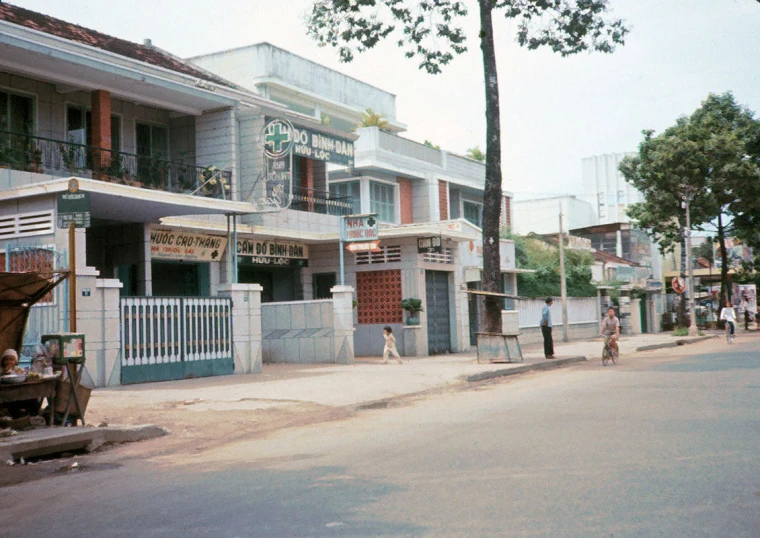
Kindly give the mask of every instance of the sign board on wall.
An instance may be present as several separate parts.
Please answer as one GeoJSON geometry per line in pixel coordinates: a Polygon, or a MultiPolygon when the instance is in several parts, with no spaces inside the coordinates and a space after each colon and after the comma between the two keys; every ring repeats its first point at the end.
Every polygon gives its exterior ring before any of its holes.
{"type": "Polygon", "coordinates": [[[151,245],[151,257],[155,259],[162,259],[192,261],[217,261],[221,259],[227,245],[227,238],[223,236],[190,233],[174,230],[152,230],[150,235],[151,245]]]}
{"type": "Polygon", "coordinates": [[[381,252],[380,241],[372,241],[370,242],[357,242],[349,243],[345,249],[352,253],[365,252],[381,252]]]}
{"type": "Polygon", "coordinates": [[[258,240],[245,238],[237,240],[237,253],[240,258],[242,263],[260,265],[283,266],[294,266],[303,267],[308,266],[308,249],[307,245],[299,243],[278,241],[258,240]]]}
{"type": "Polygon", "coordinates": [[[432,236],[430,237],[421,237],[417,238],[417,243],[418,253],[422,254],[427,253],[443,253],[442,242],[443,244],[441,236],[432,236]]]}
{"type": "MultiPolygon", "coordinates": [[[[293,154],[316,160],[349,166],[354,166],[354,145],[352,141],[339,137],[299,126],[293,126],[292,134],[293,154]]],[[[270,122],[272,118],[267,117],[265,121],[270,122]]]]}
{"type": "Polygon", "coordinates": [[[379,240],[379,231],[377,219],[375,214],[367,214],[363,215],[353,215],[345,216],[342,220],[343,229],[342,230],[342,240],[346,242],[365,241],[372,241],[379,240]]]}

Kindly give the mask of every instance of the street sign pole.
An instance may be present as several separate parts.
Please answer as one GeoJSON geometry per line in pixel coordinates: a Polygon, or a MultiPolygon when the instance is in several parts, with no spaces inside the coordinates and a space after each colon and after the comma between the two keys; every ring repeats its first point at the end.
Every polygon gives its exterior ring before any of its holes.
{"type": "Polygon", "coordinates": [[[345,216],[342,216],[340,221],[339,242],[340,271],[340,285],[345,287],[345,278],[344,255],[344,249],[343,244],[344,238],[345,220],[345,216]]]}
{"type": "Polygon", "coordinates": [[[68,235],[69,243],[69,328],[69,332],[73,333],[77,331],[77,324],[76,320],[77,314],[77,296],[76,273],[76,247],[75,224],[73,221],[69,225],[68,235]]]}

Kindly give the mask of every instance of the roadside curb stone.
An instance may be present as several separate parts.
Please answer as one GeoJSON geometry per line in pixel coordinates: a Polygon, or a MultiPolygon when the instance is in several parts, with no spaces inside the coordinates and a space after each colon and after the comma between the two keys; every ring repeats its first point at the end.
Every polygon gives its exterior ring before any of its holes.
{"type": "Polygon", "coordinates": [[[639,352],[668,348],[672,348],[695,343],[714,338],[716,337],[713,335],[705,335],[707,336],[696,337],[688,339],[681,339],[671,342],[660,344],[651,345],[643,346],[635,348],[635,351],[639,352]]]}
{"type": "Polygon", "coordinates": [[[540,371],[554,369],[579,362],[584,362],[588,360],[585,356],[574,356],[521,365],[514,367],[481,372],[476,374],[470,375],[463,378],[468,382],[475,382],[502,377],[520,374],[530,371],[540,371]]]}

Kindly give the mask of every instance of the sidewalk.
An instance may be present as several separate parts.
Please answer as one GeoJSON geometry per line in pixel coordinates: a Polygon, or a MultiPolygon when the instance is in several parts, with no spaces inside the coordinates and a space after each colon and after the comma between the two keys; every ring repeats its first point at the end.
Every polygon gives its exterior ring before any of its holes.
{"type": "MultiPolygon", "coordinates": [[[[364,408],[379,407],[394,399],[452,387],[486,379],[522,373],[526,371],[558,368],[580,361],[599,359],[602,346],[601,338],[567,343],[555,342],[556,360],[545,360],[540,344],[523,347],[523,362],[500,364],[478,363],[474,353],[458,354],[405,360],[403,364],[381,364],[381,358],[359,358],[354,365],[325,365],[265,364],[263,374],[221,376],[93,390],[87,413],[88,425],[96,425],[108,417],[108,422],[129,424],[154,422],[161,427],[173,427],[168,412],[183,413],[185,424],[197,417],[240,415],[258,411],[288,413],[306,405],[313,409],[340,409],[354,411],[364,408]],[[235,413],[199,413],[190,417],[187,412],[205,412],[210,411],[235,413]]],[[[71,435],[82,441],[82,435],[93,437],[92,447],[101,446],[102,428],[56,428],[52,430],[39,429],[0,439],[0,454],[3,459],[18,459],[29,452],[21,448],[33,446],[35,455],[57,452],[56,444],[63,446],[71,435]]],[[[676,346],[679,342],[695,342],[712,337],[678,338],[666,333],[622,337],[620,341],[621,357],[625,358],[641,348],[656,348],[676,346]]],[[[143,431],[163,434],[160,427],[143,431]]],[[[121,431],[118,426],[111,425],[108,430],[121,431]]],[[[132,431],[132,426],[126,426],[123,431],[132,431]]],[[[138,437],[142,440],[151,436],[147,434],[138,437]]]]}

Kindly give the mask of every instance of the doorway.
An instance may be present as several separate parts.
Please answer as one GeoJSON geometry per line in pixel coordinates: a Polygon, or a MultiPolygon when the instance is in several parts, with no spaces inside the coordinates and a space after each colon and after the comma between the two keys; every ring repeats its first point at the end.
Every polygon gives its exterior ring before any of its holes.
{"type": "Polygon", "coordinates": [[[427,317],[428,351],[430,355],[449,353],[451,349],[450,310],[449,283],[449,273],[438,271],[426,271],[426,303],[427,317]]]}

